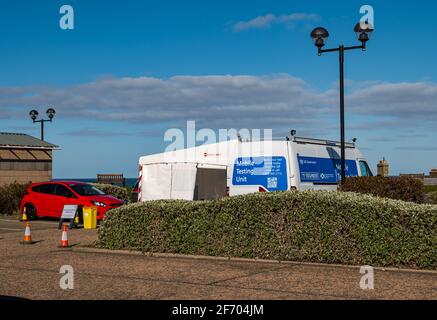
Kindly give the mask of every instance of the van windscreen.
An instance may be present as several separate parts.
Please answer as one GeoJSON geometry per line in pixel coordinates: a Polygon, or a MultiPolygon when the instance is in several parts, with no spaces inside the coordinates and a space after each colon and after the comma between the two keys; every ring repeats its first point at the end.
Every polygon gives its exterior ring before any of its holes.
{"type": "Polygon", "coordinates": [[[362,160],[359,162],[360,164],[361,175],[364,176],[370,177],[373,176],[373,175],[366,161],[362,161],[362,160]]]}

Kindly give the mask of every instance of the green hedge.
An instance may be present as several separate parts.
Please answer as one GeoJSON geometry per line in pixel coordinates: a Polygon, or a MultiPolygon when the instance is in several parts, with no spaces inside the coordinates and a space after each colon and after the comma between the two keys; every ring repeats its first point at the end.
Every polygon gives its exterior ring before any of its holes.
{"type": "Polygon", "coordinates": [[[130,201],[127,189],[125,187],[115,186],[117,185],[103,184],[94,184],[98,189],[104,192],[109,195],[111,195],[119,199],[128,202],[126,203],[130,202],[130,201]]]}
{"type": "Polygon", "coordinates": [[[27,184],[11,183],[13,184],[9,184],[0,186],[0,214],[6,214],[8,215],[17,214],[19,210],[19,206],[20,202],[23,197],[25,192],[29,185],[29,183],[27,184]]]}
{"type": "Polygon", "coordinates": [[[426,198],[426,202],[429,203],[433,204],[437,204],[437,191],[433,191],[435,192],[431,192],[427,193],[426,198]]]}
{"type": "Polygon", "coordinates": [[[423,188],[425,188],[425,192],[429,193],[432,192],[437,192],[437,185],[427,185],[423,188]]]}
{"type": "Polygon", "coordinates": [[[341,191],[370,194],[375,196],[418,203],[424,203],[425,199],[425,192],[423,182],[419,179],[408,177],[382,177],[379,176],[375,177],[357,177],[347,178],[344,185],[340,186],[341,191]]]}
{"type": "Polygon", "coordinates": [[[99,246],[111,249],[121,249],[138,250],[145,252],[160,252],[231,257],[238,257],[360,265],[369,264],[375,266],[399,266],[437,269],[437,205],[422,205],[352,193],[317,191],[290,191],[279,193],[261,193],[201,202],[175,201],[155,201],[131,204],[112,210],[105,218],[99,230],[99,246]]]}

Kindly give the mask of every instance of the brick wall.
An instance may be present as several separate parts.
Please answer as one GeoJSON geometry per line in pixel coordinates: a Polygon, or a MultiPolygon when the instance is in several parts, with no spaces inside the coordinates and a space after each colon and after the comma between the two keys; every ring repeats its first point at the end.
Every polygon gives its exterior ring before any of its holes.
{"type": "Polygon", "coordinates": [[[0,170],[0,184],[7,184],[15,182],[21,183],[34,182],[39,182],[48,181],[52,179],[52,171],[26,171],[4,170],[0,170]]]}
{"type": "Polygon", "coordinates": [[[21,183],[34,182],[40,182],[52,180],[52,150],[32,149],[6,148],[1,147],[0,150],[0,184],[7,184],[15,182],[21,183]]]}

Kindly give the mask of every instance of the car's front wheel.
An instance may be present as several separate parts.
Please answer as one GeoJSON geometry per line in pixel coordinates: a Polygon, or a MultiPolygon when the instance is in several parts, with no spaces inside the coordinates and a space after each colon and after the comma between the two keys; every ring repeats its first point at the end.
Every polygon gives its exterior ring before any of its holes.
{"type": "Polygon", "coordinates": [[[29,220],[36,220],[37,216],[37,212],[35,207],[31,204],[26,204],[26,213],[29,220]]]}

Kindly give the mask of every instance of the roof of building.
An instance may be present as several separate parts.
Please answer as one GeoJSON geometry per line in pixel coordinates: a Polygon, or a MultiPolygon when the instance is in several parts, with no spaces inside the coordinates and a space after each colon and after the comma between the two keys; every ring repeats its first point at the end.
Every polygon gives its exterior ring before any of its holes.
{"type": "Polygon", "coordinates": [[[49,149],[58,148],[58,146],[42,140],[36,138],[26,134],[20,133],[12,133],[0,132],[0,147],[8,147],[31,148],[44,148],[49,149]]]}

